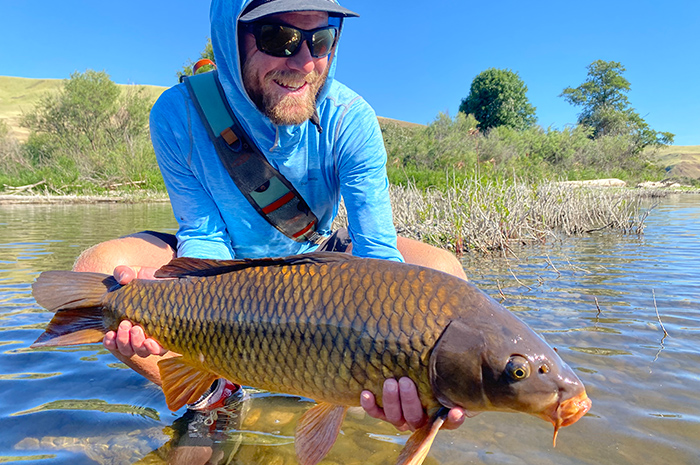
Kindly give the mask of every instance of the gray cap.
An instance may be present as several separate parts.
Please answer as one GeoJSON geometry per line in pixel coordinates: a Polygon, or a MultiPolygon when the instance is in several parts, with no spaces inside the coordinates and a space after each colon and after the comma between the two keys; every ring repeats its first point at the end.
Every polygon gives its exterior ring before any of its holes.
{"type": "Polygon", "coordinates": [[[246,8],[240,17],[240,21],[247,22],[254,21],[262,17],[273,14],[300,11],[321,11],[328,12],[330,16],[353,17],[358,17],[359,15],[341,6],[333,0],[253,0],[246,8]]]}

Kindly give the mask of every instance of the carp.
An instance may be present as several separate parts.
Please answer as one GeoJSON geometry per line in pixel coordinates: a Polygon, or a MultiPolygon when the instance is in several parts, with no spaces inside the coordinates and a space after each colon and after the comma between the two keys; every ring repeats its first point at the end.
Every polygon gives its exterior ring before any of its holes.
{"type": "Polygon", "coordinates": [[[167,406],[174,411],[196,400],[219,376],[246,386],[315,399],[318,403],[302,415],[295,432],[295,449],[301,465],[317,464],[334,444],[349,406],[358,406],[363,389],[375,393],[380,407],[383,382],[388,378],[410,377],[416,384],[421,402],[431,416],[427,424],[413,433],[398,458],[398,464],[421,464],[451,407],[462,407],[469,415],[484,411],[525,412],[553,423],[555,443],[559,428],[575,423],[592,405],[580,380],[556,352],[518,317],[467,281],[424,267],[338,253],[310,253],[291,257],[219,261],[178,257],[155,273],[158,280],[135,280],[121,287],[112,276],[89,272],[48,271],[41,274],[32,287],[37,303],[56,314],[32,347],[57,346],[100,342],[107,331],[116,329],[122,320],[131,320],[165,348],[182,355],[159,361],[159,368],[167,406]]]}

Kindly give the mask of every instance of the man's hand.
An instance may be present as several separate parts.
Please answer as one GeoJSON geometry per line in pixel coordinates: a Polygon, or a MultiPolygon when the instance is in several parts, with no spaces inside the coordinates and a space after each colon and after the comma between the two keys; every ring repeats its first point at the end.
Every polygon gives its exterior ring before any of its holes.
{"type": "Polygon", "coordinates": [[[113,273],[115,278],[121,285],[125,285],[134,279],[156,279],[154,275],[158,268],[150,267],[132,267],[124,265],[120,265],[115,268],[113,273]]]}
{"type": "Polygon", "coordinates": [[[127,358],[136,355],[142,357],[147,357],[151,355],[157,355],[161,356],[169,352],[153,339],[146,337],[144,331],[140,326],[135,326],[130,322],[124,319],[119,326],[117,332],[110,331],[105,334],[103,341],[104,347],[112,352],[118,352],[127,358]]]}
{"type": "MultiPolygon", "coordinates": [[[[397,381],[393,379],[386,379],[383,388],[383,409],[377,406],[375,396],[369,391],[363,391],[361,395],[361,405],[371,417],[390,422],[401,431],[410,430],[414,431],[424,425],[428,419],[419,398],[415,383],[410,378],[404,377],[397,381]]],[[[446,421],[442,428],[449,429],[454,429],[458,427],[464,422],[465,416],[464,411],[459,408],[451,408],[446,421]]]]}
{"type": "MultiPolygon", "coordinates": [[[[134,326],[131,322],[124,320],[120,324],[116,332],[110,331],[105,334],[103,341],[104,347],[112,352],[118,352],[126,357],[131,357],[134,355],[141,357],[147,357],[151,355],[156,355],[161,356],[168,352],[157,342],[150,338],[146,338],[144,331],[140,326],[134,326]]],[[[114,277],[120,284],[124,285],[137,278],[142,279],[155,279],[154,274],[157,268],[141,267],[132,267],[121,265],[115,268],[114,273],[114,277]]]]}

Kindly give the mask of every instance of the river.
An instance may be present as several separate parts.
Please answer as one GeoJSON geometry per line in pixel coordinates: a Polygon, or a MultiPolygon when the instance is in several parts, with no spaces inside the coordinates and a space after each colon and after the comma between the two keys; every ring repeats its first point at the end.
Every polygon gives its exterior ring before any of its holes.
{"type": "MultiPolygon", "coordinates": [[[[485,413],[467,420],[459,430],[440,432],[425,464],[700,464],[700,209],[700,195],[674,195],[661,199],[648,218],[642,236],[625,236],[603,231],[516,250],[507,258],[468,255],[462,259],[470,279],[545,337],[584,382],[594,407],[579,422],[560,431],[556,448],[552,447],[552,426],[532,416],[507,413],[485,413]]],[[[159,389],[131,372],[98,344],[36,351],[29,348],[52,316],[37,306],[31,295],[31,284],[42,270],[69,269],[78,252],[98,241],[146,228],[172,232],[177,227],[167,204],[101,204],[95,205],[0,205],[0,463],[53,464],[163,464],[194,450],[176,438],[183,411],[169,412],[159,389]]],[[[309,401],[292,397],[255,392],[243,425],[216,437],[215,449],[224,455],[222,463],[294,464],[293,425],[309,401]]],[[[335,445],[323,464],[392,464],[408,435],[358,412],[351,412],[335,445]]],[[[184,463],[196,463],[191,456],[184,463]]]]}

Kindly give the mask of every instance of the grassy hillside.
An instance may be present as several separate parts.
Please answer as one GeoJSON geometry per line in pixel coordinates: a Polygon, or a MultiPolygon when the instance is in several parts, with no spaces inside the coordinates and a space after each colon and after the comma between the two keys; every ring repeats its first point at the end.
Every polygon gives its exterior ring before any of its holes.
{"type": "Polygon", "coordinates": [[[696,179],[700,179],[700,145],[695,146],[670,146],[654,149],[653,156],[658,164],[665,167],[669,177],[674,177],[696,179]]]}
{"type": "MultiPolygon", "coordinates": [[[[58,91],[62,87],[63,79],[32,79],[16,77],[0,76],[0,120],[4,120],[10,128],[12,135],[21,141],[25,141],[29,131],[19,126],[19,121],[23,113],[30,111],[34,106],[45,94],[58,91]]],[[[154,101],[166,88],[154,86],[138,86],[143,88],[147,95],[152,96],[154,101]]]]}

